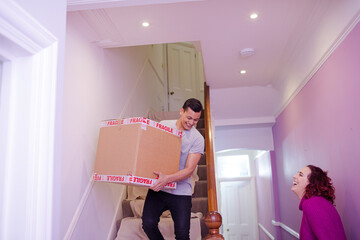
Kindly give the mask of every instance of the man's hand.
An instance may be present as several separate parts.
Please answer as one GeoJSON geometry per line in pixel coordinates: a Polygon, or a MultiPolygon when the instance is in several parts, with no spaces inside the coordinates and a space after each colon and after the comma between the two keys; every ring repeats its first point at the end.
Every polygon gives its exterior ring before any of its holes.
{"type": "Polygon", "coordinates": [[[190,153],[188,156],[185,166],[185,168],[175,173],[168,175],[162,174],[164,173],[154,171],[154,174],[158,176],[158,178],[156,182],[150,189],[155,190],[153,191],[158,191],[162,190],[164,186],[168,183],[173,182],[178,182],[191,176],[191,175],[194,171],[201,157],[201,153],[190,153]]]}
{"type": "Polygon", "coordinates": [[[149,188],[152,189],[152,190],[157,192],[161,190],[162,190],[164,186],[168,183],[169,183],[168,176],[160,172],[158,172],[154,171],[154,174],[158,176],[158,178],[155,184],[151,187],[149,188]]]}

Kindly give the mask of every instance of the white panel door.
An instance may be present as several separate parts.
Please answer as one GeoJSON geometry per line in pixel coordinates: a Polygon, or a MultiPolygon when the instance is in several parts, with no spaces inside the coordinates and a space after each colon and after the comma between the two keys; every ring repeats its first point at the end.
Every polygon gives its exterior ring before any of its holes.
{"type": "Polygon", "coordinates": [[[230,240],[254,240],[258,239],[256,224],[256,204],[254,194],[254,184],[252,183],[253,179],[249,180],[230,182],[220,182],[221,200],[221,212],[223,220],[223,235],[225,239],[230,240]]]}
{"type": "Polygon", "coordinates": [[[168,44],[168,77],[169,85],[168,83],[169,93],[169,111],[178,111],[182,106],[185,100],[189,98],[197,98],[198,95],[196,91],[196,70],[195,53],[195,49],[193,48],[177,44],[168,44]]]}

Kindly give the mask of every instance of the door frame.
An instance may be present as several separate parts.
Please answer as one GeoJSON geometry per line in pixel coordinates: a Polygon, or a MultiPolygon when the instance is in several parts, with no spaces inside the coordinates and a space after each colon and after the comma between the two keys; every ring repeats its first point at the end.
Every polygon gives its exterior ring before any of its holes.
{"type": "Polygon", "coordinates": [[[20,234],[28,239],[52,239],[53,183],[54,145],[57,67],[58,46],[57,39],[31,16],[13,1],[4,1],[0,6],[0,21],[2,25],[0,32],[2,43],[0,47],[0,59],[3,63],[0,85],[0,160],[0,190],[3,194],[0,200],[0,239],[10,239],[20,234]]]}
{"type": "MultiPolygon", "coordinates": [[[[256,240],[259,239],[258,224],[257,202],[256,187],[256,172],[254,159],[257,154],[257,150],[239,149],[233,149],[231,150],[227,150],[221,151],[216,153],[216,165],[220,163],[217,163],[218,157],[228,156],[241,155],[249,155],[250,176],[242,177],[222,178],[218,177],[218,173],[216,173],[216,188],[218,189],[217,194],[218,207],[221,211],[222,198],[221,193],[221,182],[233,182],[250,181],[252,192],[252,198],[254,202],[253,204],[254,220],[254,225],[253,227],[256,240]]],[[[225,227],[223,223],[220,229],[220,233],[224,234],[225,227]]],[[[221,214],[223,217],[225,213],[221,212],[221,214]]],[[[214,170],[218,169],[216,166],[214,170]]]]}

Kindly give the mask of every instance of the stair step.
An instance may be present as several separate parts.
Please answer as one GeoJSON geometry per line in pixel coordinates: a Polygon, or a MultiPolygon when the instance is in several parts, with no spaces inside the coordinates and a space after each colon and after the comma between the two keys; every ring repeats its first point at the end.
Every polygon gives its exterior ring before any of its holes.
{"type": "Polygon", "coordinates": [[[201,158],[198,163],[198,165],[206,165],[206,154],[204,151],[204,153],[201,157],[201,158]]]}
{"type": "Polygon", "coordinates": [[[198,165],[198,169],[197,174],[198,174],[199,180],[207,180],[207,166],[205,165],[198,165]]]}
{"type": "MultiPolygon", "coordinates": [[[[200,220],[201,227],[201,231],[202,239],[205,239],[206,235],[209,233],[209,229],[207,227],[205,223],[205,216],[208,211],[207,184],[207,174],[206,157],[206,153],[204,153],[199,161],[198,166],[198,171],[199,181],[195,181],[194,193],[192,196],[192,207],[191,211],[196,213],[200,212],[204,215],[200,220]]],[[[122,205],[123,217],[133,217],[133,213],[130,204],[130,200],[123,200],[122,205]]],[[[201,116],[196,126],[198,130],[202,135],[205,139],[205,128],[204,111],[202,111],[201,116]]],[[[173,112],[175,117],[178,112],[173,112]]],[[[163,119],[152,119],[158,121],[163,119]]],[[[163,111],[160,116],[164,115],[163,111]]],[[[171,119],[169,118],[163,118],[166,119],[171,119]]]]}
{"type": "MultiPolygon", "coordinates": [[[[192,200],[192,207],[191,212],[198,213],[196,212],[201,212],[205,217],[205,215],[208,211],[208,198],[206,197],[193,197],[192,200]]],[[[134,216],[130,206],[130,202],[133,200],[124,199],[122,203],[123,215],[124,219],[126,217],[132,217],[134,216]]]]}
{"type": "Polygon", "coordinates": [[[122,202],[123,218],[130,217],[134,217],[130,204],[130,202],[131,200],[126,199],[122,201],[122,202]]]}
{"type": "Polygon", "coordinates": [[[194,194],[191,196],[196,197],[207,197],[208,192],[207,191],[207,181],[205,180],[200,180],[195,183],[194,194]]]}
{"type": "MultiPolygon", "coordinates": [[[[201,212],[205,217],[205,215],[208,211],[208,198],[206,197],[193,197],[192,200],[192,207],[191,212],[198,213],[196,212],[201,212]]],[[[132,217],[134,216],[130,206],[130,202],[133,200],[124,199],[122,203],[123,215],[124,219],[126,217],[132,217]]]]}
{"type": "Polygon", "coordinates": [[[205,128],[205,123],[204,119],[199,119],[198,124],[197,122],[197,126],[198,130],[200,128],[205,128]]]}
{"type": "Polygon", "coordinates": [[[205,216],[203,216],[200,220],[201,230],[201,234],[202,240],[205,240],[207,235],[209,234],[209,228],[206,226],[205,221],[205,216]]]}
{"type": "Polygon", "coordinates": [[[202,239],[204,239],[209,232],[209,230],[205,223],[205,216],[208,211],[208,198],[206,197],[202,197],[194,198],[193,196],[192,201],[192,207],[191,212],[198,213],[196,212],[200,212],[204,215],[203,216],[200,220],[201,227],[201,231],[202,239]]]}
{"type": "Polygon", "coordinates": [[[205,216],[208,211],[208,198],[206,197],[193,197],[192,200],[192,207],[191,212],[198,213],[196,212],[200,212],[205,216]]]}
{"type": "Polygon", "coordinates": [[[197,129],[204,138],[205,138],[205,128],[197,128],[197,129]]]}

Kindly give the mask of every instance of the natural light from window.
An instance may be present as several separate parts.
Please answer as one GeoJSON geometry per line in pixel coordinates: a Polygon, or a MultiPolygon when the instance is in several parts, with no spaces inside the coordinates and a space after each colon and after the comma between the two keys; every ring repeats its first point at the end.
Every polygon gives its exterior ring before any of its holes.
{"type": "Polygon", "coordinates": [[[1,105],[1,97],[2,83],[2,66],[3,64],[1,60],[0,62],[0,107],[1,105]]]}
{"type": "Polygon", "coordinates": [[[245,177],[249,177],[250,175],[249,156],[247,155],[234,155],[230,156],[220,156],[217,158],[218,176],[218,177],[223,178],[230,178],[245,177]]]}

